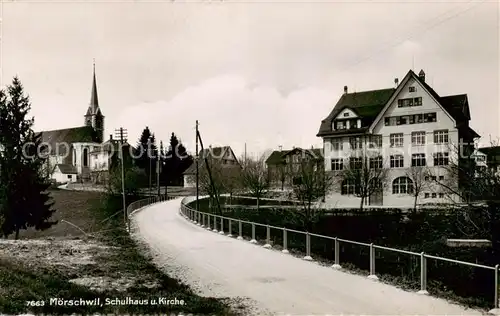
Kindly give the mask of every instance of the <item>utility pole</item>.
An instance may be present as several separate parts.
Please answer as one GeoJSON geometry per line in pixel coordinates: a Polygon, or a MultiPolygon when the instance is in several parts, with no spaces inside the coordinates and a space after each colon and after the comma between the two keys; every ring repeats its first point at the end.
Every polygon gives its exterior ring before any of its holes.
{"type": "Polygon", "coordinates": [[[118,138],[120,139],[120,153],[121,165],[122,187],[123,204],[124,220],[126,224],[128,222],[128,218],[126,208],[126,203],[125,186],[124,167],[124,163],[123,146],[126,141],[127,135],[127,130],[120,127],[119,129],[114,131],[118,134],[118,138]]]}
{"type": "Polygon", "coordinates": [[[196,210],[199,211],[199,161],[198,136],[198,126],[199,124],[197,119],[196,122],[196,146],[195,148],[196,152],[195,156],[196,170],[196,210]]]}
{"type": "Polygon", "coordinates": [[[151,143],[152,145],[151,138],[150,136],[148,139],[148,151],[149,169],[149,196],[153,195],[152,194],[152,155],[151,150],[152,152],[151,143]]]}
{"type": "Polygon", "coordinates": [[[160,148],[158,151],[157,168],[157,190],[158,190],[157,194],[159,198],[161,195],[160,188],[160,184],[161,160],[160,158],[161,152],[163,149],[163,144],[161,140],[160,143],[160,148]]]}

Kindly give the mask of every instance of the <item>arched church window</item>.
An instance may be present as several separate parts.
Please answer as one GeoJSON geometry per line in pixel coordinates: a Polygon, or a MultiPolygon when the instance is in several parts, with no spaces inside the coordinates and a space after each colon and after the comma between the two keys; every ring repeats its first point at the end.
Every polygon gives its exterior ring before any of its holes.
{"type": "Polygon", "coordinates": [[[83,165],[84,167],[88,167],[89,161],[89,152],[88,148],[84,148],[83,151],[82,156],[83,154],[83,165]]]}

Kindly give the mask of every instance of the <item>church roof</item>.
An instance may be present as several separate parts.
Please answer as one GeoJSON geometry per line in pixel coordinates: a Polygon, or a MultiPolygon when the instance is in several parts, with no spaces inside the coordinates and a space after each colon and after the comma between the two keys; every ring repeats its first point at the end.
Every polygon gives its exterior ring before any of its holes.
{"type": "Polygon", "coordinates": [[[82,142],[97,142],[97,135],[93,128],[89,126],[85,126],[81,127],[77,127],[55,130],[41,132],[41,141],[46,145],[50,146],[51,150],[51,154],[57,154],[62,155],[66,154],[66,149],[69,149],[73,143],[82,142]]]}
{"type": "Polygon", "coordinates": [[[76,174],[78,173],[76,167],[72,165],[66,164],[59,164],[55,166],[60,170],[60,172],[63,174],[76,174]]]}

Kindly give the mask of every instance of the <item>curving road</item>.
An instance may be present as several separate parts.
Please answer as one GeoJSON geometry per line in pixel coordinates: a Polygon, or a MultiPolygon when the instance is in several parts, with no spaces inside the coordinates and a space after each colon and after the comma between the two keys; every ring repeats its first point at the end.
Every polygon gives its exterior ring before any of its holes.
{"type": "Polygon", "coordinates": [[[360,276],[339,271],[294,257],[208,231],[184,219],[179,213],[180,198],[144,208],[133,216],[134,236],[147,245],[153,254],[155,263],[165,268],[168,274],[181,279],[203,295],[221,297],[244,297],[249,298],[255,309],[248,312],[257,315],[269,314],[318,315],[438,315],[481,315],[481,312],[452,304],[440,299],[409,292],[360,276]]]}

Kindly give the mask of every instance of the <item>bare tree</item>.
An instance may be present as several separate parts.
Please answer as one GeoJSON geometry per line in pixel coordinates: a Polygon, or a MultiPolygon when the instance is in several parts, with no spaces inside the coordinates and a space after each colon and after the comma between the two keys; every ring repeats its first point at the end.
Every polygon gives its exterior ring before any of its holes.
{"type": "Polygon", "coordinates": [[[455,196],[459,198],[460,202],[470,206],[477,201],[498,201],[500,196],[500,178],[497,172],[490,168],[482,168],[478,166],[474,154],[474,149],[471,144],[449,144],[446,150],[448,156],[444,157],[440,156],[434,159],[438,159],[437,163],[441,166],[432,174],[443,173],[447,175],[441,180],[436,176],[432,177],[434,183],[443,189],[449,197],[455,196]]]}
{"type": "Polygon", "coordinates": [[[430,173],[429,169],[424,166],[412,166],[407,169],[405,173],[406,177],[407,177],[411,180],[413,184],[411,193],[414,198],[414,205],[413,210],[416,211],[417,207],[418,199],[421,194],[425,189],[429,188],[431,184],[429,180],[428,180],[430,173]]]}
{"type": "Polygon", "coordinates": [[[354,156],[349,158],[347,168],[338,173],[337,176],[341,182],[346,181],[353,184],[355,189],[352,194],[360,198],[360,210],[362,210],[365,203],[370,196],[382,190],[387,185],[388,171],[381,156],[375,156],[371,157],[367,153],[363,153],[361,156],[354,156]]]}
{"type": "MultiPolygon", "coordinates": [[[[210,170],[210,175],[209,173],[206,164],[204,160],[200,160],[199,173],[198,177],[199,183],[199,187],[201,192],[209,196],[209,208],[211,209],[213,205],[216,200],[220,200],[220,195],[225,193],[225,180],[223,167],[220,159],[215,159],[211,157],[207,158],[210,170]]],[[[196,182],[196,176],[190,176],[192,182],[196,182]]]]}
{"type": "Polygon", "coordinates": [[[240,165],[231,165],[226,167],[223,173],[224,189],[225,193],[229,194],[229,204],[232,205],[232,198],[234,194],[239,191],[242,187],[242,170],[240,165]]]}
{"type": "Polygon", "coordinates": [[[318,219],[321,213],[319,209],[312,204],[322,199],[331,188],[333,184],[333,177],[331,173],[326,173],[324,170],[324,164],[323,160],[316,159],[313,157],[302,156],[296,164],[289,169],[290,176],[292,180],[292,190],[295,197],[302,205],[302,209],[294,210],[292,215],[299,218],[299,220],[303,226],[308,231],[312,231],[313,225],[318,219]]]}
{"type": "Polygon", "coordinates": [[[268,190],[270,185],[269,179],[265,165],[264,157],[259,157],[261,158],[255,159],[247,158],[243,163],[241,173],[241,181],[243,188],[248,189],[253,197],[257,198],[257,209],[259,209],[260,200],[268,190]]]}

